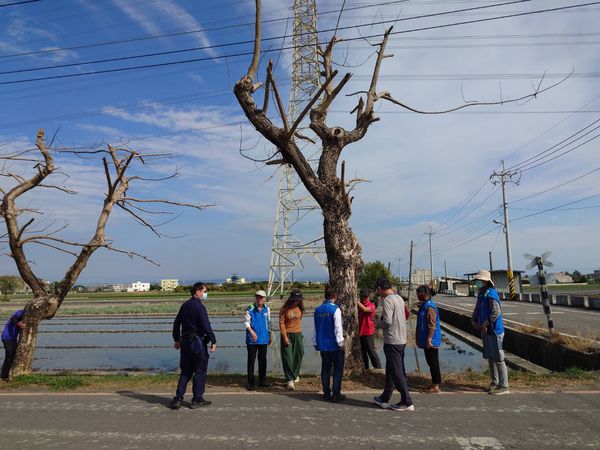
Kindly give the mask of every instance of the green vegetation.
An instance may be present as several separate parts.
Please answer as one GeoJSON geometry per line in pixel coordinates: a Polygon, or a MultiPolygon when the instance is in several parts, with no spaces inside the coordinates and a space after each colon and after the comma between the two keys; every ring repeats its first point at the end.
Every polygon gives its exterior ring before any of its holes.
{"type": "Polygon", "coordinates": [[[26,375],[22,375],[11,381],[12,388],[20,388],[34,385],[45,386],[54,391],[73,390],[87,385],[89,381],[86,376],[76,375],[58,375],[54,376],[45,374],[30,374],[26,375]]]}
{"type": "Polygon", "coordinates": [[[398,280],[393,276],[388,268],[382,262],[377,260],[377,261],[366,263],[358,274],[357,281],[359,287],[361,288],[365,287],[374,290],[376,281],[379,277],[385,277],[392,283],[397,283],[398,280]]]}

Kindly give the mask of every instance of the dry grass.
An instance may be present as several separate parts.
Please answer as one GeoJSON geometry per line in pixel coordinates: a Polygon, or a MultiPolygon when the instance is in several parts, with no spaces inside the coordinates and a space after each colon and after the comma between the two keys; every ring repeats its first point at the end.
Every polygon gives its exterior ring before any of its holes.
{"type": "Polygon", "coordinates": [[[542,322],[538,320],[534,320],[529,322],[528,324],[518,324],[515,328],[519,331],[527,334],[542,335],[547,334],[547,333],[542,322]]]}
{"type": "Polygon", "coordinates": [[[559,332],[549,333],[541,321],[532,321],[527,324],[520,324],[515,327],[517,331],[527,334],[540,336],[546,338],[551,344],[562,345],[570,349],[586,353],[591,353],[599,351],[600,348],[597,337],[593,332],[589,331],[587,332],[577,331],[576,335],[566,335],[559,332]]]}

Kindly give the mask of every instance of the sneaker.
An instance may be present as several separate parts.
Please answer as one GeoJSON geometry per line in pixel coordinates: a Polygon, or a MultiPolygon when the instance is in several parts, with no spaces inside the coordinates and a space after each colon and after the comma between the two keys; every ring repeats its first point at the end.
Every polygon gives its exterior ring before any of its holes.
{"type": "Polygon", "coordinates": [[[177,397],[174,397],[170,405],[170,408],[173,410],[179,410],[182,405],[182,399],[177,397]]]}
{"type": "Polygon", "coordinates": [[[510,392],[508,388],[509,387],[501,387],[497,386],[493,388],[489,391],[490,396],[491,395],[502,395],[509,394],[510,392]]]}
{"type": "Polygon", "coordinates": [[[346,401],[346,396],[344,394],[340,394],[338,395],[334,395],[331,401],[334,403],[343,402],[345,399],[346,401]]]}
{"type": "Polygon", "coordinates": [[[484,390],[487,392],[489,392],[497,387],[498,386],[494,383],[490,383],[490,385],[484,390]]]}
{"type": "Polygon", "coordinates": [[[294,382],[295,381],[288,381],[286,387],[287,390],[293,390],[295,389],[294,382]]]}
{"type": "Polygon", "coordinates": [[[400,402],[395,404],[390,405],[390,407],[392,410],[399,411],[413,411],[415,410],[414,405],[407,405],[400,402]]]}
{"type": "Polygon", "coordinates": [[[389,408],[389,404],[386,402],[382,401],[381,397],[377,396],[373,399],[376,404],[383,409],[387,409],[389,408]]]}
{"type": "Polygon", "coordinates": [[[212,403],[203,399],[201,399],[199,400],[192,400],[190,407],[192,409],[197,409],[203,407],[208,406],[212,403]]]}
{"type": "Polygon", "coordinates": [[[294,381],[295,383],[296,381],[296,383],[300,381],[300,378],[298,377],[296,377],[294,381]]]}

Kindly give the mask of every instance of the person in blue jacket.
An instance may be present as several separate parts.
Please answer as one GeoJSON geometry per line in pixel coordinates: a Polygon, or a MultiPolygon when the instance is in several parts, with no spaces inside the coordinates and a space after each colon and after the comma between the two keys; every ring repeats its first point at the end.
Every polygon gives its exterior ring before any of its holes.
{"type": "Polygon", "coordinates": [[[265,305],[266,293],[262,290],[258,290],[255,295],[255,302],[246,309],[244,323],[246,331],[247,359],[247,378],[248,382],[247,389],[252,390],[256,389],[254,370],[255,361],[258,355],[258,373],[259,371],[258,384],[259,387],[271,387],[266,381],[267,361],[267,346],[272,344],[272,338],[270,326],[271,322],[270,308],[265,305]]]}
{"type": "Polygon", "coordinates": [[[427,363],[430,369],[432,384],[425,392],[432,393],[440,393],[441,376],[438,350],[441,344],[441,331],[439,313],[436,305],[432,298],[432,291],[427,285],[421,285],[416,290],[417,296],[419,301],[416,328],[416,342],[418,347],[424,350],[427,363]]]}
{"type": "Polygon", "coordinates": [[[210,405],[212,403],[203,399],[209,356],[207,346],[210,342],[210,352],[216,352],[216,338],[211,326],[206,308],[203,302],[208,298],[208,289],[206,284],[197,281],[191,289],[192,297],[181,305],[173,325],[173,332],[174,348],[180,351],[180,375],[175,397],[171,403],[171,408],[177,411],[181,406],[189,380],[193,378],[193,397],[190,407],[193,409],[210,405]]]}
{"type": "Polygon", "coordinates": [[[508,376],[502,346],[504,334],[504,330],[501,303],[497,292],[494,287],[490,272],[482,269],[478,272],[474,278],[478,291],[477,303],[472,316],[472,325],[480,332],[483,343],[483,357],[488,360],[491,379],[491,383],[487,390],[491,395],[501,395],[509,393],[508,376]]]}
{"type": "Polygon", "coordinates": [[[323,398],[327,401],[338,402],[342,401],[346,398],[341,392],[344,364],[344,341],[341,310],[335,303],[337,296],[336,290],[331,287],[327,287],[325,291],[325,299],[323,303],[315,309],[314,318],[315,332],[313,338],[313,344],[316,350],[320,352],[322,361],[321,372],[321,377],[323,389],[323,398]],[[331,367],[333,366],[333,394],[330,388],[331,367]]]}
{"type": "Polygon", "coordinates": [[[16,352],[20,332],[25,326],[25,315],[24,310],[17,310],[8,320],[3,330],[1,337],[5,350],[5,356],[1,372],[1,379],[4,381],[8,381],[10,371],[16,352]]]}

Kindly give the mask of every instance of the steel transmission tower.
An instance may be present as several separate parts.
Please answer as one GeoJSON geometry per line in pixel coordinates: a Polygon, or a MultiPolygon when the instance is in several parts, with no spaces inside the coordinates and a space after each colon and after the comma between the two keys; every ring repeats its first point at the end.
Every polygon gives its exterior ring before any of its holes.
{"type": "MultiPolygon", "coordinates": [[[[291,165],[283,164],[279,168],[280,178],[269,275],[268,298],[278,294],[283,297],[294,278],[294,270],[304,268],[303,260],[305,256],[314,257],[318,263],[327,270],[327,260],[322,233],[307,239],[302,239],[295,234],[302,232],[297,225],[312,213],[320,211],[319,206],[305,189],[297,174],[291,165]]],[[[294,0],[294,16],[293,37],[294,49],[288,115],[288,122],[293,123],[320,85],[320,70],[317,50],[318,38],[315,0],[294,0]]],[[[301,149],[311,164],[314,164],[320,155],[320,148],[306,144],[301,149]]],[[[299,129],[306,128],[306,124],[301,124],[299,129]]]]}

